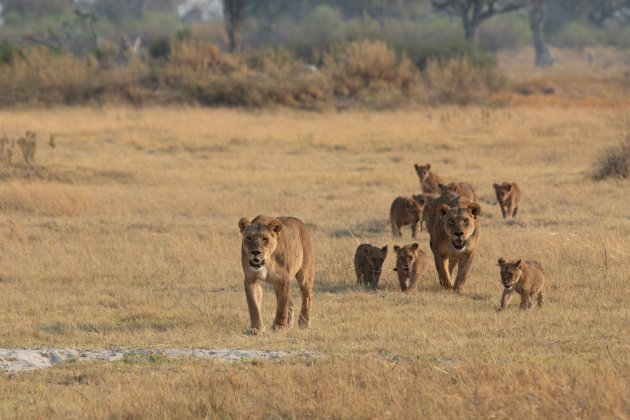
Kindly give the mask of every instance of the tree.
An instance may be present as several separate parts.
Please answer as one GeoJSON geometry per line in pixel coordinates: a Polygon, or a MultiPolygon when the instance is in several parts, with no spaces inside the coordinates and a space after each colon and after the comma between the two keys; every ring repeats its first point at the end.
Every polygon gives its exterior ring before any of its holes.
{"type": "Polygon", "coordinates": [[[527,5],[526,0],[431,0],[432,5],[436,9],[461,18],[466,39],[471,41],[476,42],[477,29],[483,21],[488,19],[495,15],[502,14],[521,9],[527,5]]]}
{"type": "Polygon", "coordinates": [[[246,0],[223,0],[224,20],[229,42],[229,50],[232,52],[237,50],[240,32],[244,20],[245,14],[246,0]]]}
{"type": "Polygon", "coordinates": [[[50,14],[63,13],[70,10],[70,3],[66,0],[2,0],[2,12],[5,16],[10,13],[15,13],[28,18],[38,18],[50,14]]]}
{"type": "Polygon", "coordinates": [[[536,66],[551,66],[555,61],[550,49],[544,40],[543,33],[543,27],[546,13],[545,4],[545,0],[531,0],[530,21],[530,27],[532,32],[533,42],[535,53],[535,62],[536,66]]]}

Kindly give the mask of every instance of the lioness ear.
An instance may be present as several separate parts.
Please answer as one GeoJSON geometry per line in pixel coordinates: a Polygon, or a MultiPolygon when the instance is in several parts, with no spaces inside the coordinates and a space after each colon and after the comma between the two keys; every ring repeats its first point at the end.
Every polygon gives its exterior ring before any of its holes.
{"type": "Polygon", "coordinates": [[[481,208],[479,204],[474,202],[470,204],[469,203],[468,208],[475,218],[480,214],[481,208]]]}
{"type": "Polygon", "coordinates": [[[522,257],[516,262],[516,268],[521,268],[523,264],[522,257]]]}
{"type": "Polygon", "coordinates": [[[419,165],[418,164],[414,164],[414,168],[417,170],[419,167],[419,165]]]}
{"type": "Polygon", "coordinates": [[[238,223],[241,234],[242,233],[251,225],[251,222],[246,218],[241,218],[238,223]]]}
{"type": "Polygon", "coordinates": [[[505,260],[503,258],[499,258],[498,261],[498,265],[501,266],[504,264],[505,264],[505,260]]]}
{"type": "Polygon", "coordinates": [[[394,245],[393,248],[396,252],[397,251],[400,249],[400,246],[396,245],[394,245]]]}
{"type": "Polygon", "coordinates": [[[268,225],[270,229],[277,233],[281,231],[282,229],[282,225],[280,221],[276,219],[270,221],[268,225]]]}
{"type": "Polygon", "coordinates": [[[499,188],[499,185],[495,183],[493,183],[493,186],[495,190],[499,188]]]}
{"type": "Polygon", "coordinates": [[[411,249],[414,251],[418,249],[419,248],[419,244],[417,242],[415,243],[414,243],[411,245],[411,249]]]}
{"type": "Polygon", "coordinates": [[[505,189],[509,192],[511,190],[512,186],[511,184],[507,183],[505,185],[505,189]]]}
{"type": "Polygon", "coordinates": [[[381,249],[386,255],[388,251],[388,247],[387,245],[382,248],[381,249]]]}
{"type": "Polygon", "coordinates": [[[426,167],[427,171],[430,170],[431,165],[428,163],[427,162],[426,167]]]}
{"type": "Polygon", "coordinates": [[[447,214],[450,209],[450,207],[446,204],[441,204],[438,208],[438,212],[441,217],[443,217],[447,214]]]}

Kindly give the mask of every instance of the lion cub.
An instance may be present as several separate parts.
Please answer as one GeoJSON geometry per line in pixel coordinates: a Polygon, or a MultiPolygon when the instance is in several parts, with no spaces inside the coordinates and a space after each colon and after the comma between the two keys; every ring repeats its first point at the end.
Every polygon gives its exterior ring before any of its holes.
{"type": "Polygon", "coordinates": [[[425,205],[426,204],[421,204],[413,198],[401,197],[397,197],[393,202],[390,208],[390,219],[393,235],[396,237],[402,237],[401,226],[411,225],[412,238],[416,238],[417,229],[418,225],[421,221],[425,205]]]}
{"type": "Polygon", "coordinates": [[[414,166],[420,181],[421,187],[423,193],[439,193],[438,184],[443,183],[443,181],[439,176],[434,173],[430,171],[431,165],[427,163],[426,165],[422,165],[414,164],[414,166]]]}
{"type": "Polygon", "coordinates": [[[457,194],[477,203],[478,199],[477,195],[471,184],[466,182],[452,182],[446,185],[441,183],[438,186],[441,195],[447,195],[451,193],[457,194]]]}
{"type": "Polygon", "coordinates": [[[402,292],[413,290],[417,281],[423,274],[428,264],[428,259],[426,255],[419,247],[419,243],[412,243],[414,244],[402,246],[394,245],[394,250],[396,253],[396,268],[394,268],[398,275],[400,285],[402,292]],[[410,282],[407,284],[407,279],[410,282]]]}
{"type": "Polygon", "coordinates": [[[354,262],[355,270],[357,278],[357,282],[359,285],[366,286],[376,289],[380,278],[383,263],[388,253],[388,247],[387,245],[381,248],[379,248],[370,244],[360,244],[357,248],[355,253],[354,262]]]}
{"type": "Polygon", "coordinates": [[[504,289],[501,301],[501,309],[506,309],[515,291],[521,296],[521,300],[520,305],[521,309],[527,309],[532,307],[532,298],[536,295],[538,305],[541,309],[544,304],[544,298],[543,291],[545,284],[545,277],[544,272],[540,263],[536,261],[528,261],[524,262],[522,258],[516,261],[508,263],[503,258],[499,258],[498,263],[500,267],[501,279],[504,289]]]}
{"type": "Polygon", "coordinates": [[[502,212],[503,218],[512,217],[516,216],[521,197],[521,191],[517,184],[512,182],[505,182],[502,184],[493,184],[498,202],[502,212]]]}

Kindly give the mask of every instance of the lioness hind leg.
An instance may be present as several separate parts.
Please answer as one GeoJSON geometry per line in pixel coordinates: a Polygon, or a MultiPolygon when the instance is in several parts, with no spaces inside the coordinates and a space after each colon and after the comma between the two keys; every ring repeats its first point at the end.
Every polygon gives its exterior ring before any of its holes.
{"type": "Polygon", "coordinates": [[[312,303],[312,292],[314,276],[313,269],[312,267],[305,271],[304,268],[296,274],[296,278],[299,284],[302,296],[302,303],[299,320],[298,322],[301,327],[310,327],[310,315],[312,303]]]}

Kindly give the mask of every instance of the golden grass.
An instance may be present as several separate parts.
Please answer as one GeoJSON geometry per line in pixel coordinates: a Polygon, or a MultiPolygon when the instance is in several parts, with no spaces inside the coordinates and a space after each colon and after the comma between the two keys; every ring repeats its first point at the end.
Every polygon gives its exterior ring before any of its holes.
{"type": "MultiPolygon", "coordinates": [[[[528,107],[493,109],[440,107],[401,112],[321,114],[274,111],[254,113],[228,110],[176,109],[64,109],[0,112],[0,125],[11,133],[29,130],[56,136],[57,149],[37,151],[41,177],[25,179],[26,168],[2,168],[11,174],[0,186],[0,347],[156,348],[185,347],[306,350],[321,355],[314,359],[228,364],[213,361],[147,360],[94,364],[73,363],[48,370],[0,377],[0,417],[411,417],[624,418],[630,415],[628,280],[630,217],[626,200],[628,181],[590,181],[590,170],[599,153],[617,141],[616,115],[624,109],[528,107]],[[427,163],[446,180],[468,180],[476,187],[482,206],[482,240],[464,295],[441,292],[433,267],[423,278],[416,293],[399,293],[391,257],[385,262],[381,291],[369,292],[356,288],[352,264],[356,243],[349,233],[377,245],[393,244],[387,221],[389,205],[395,197],[420,191],[412,163],[427,163]],[[242,285],[237,220],[259,214],[299,216],[312,227],[317,262],[312,328],[252,337],[242,335],[249,322],[242,285]],[[540,259],[549,276],[545,311],[519,312],[517,304],[498,314],[501,290],[496,259],[521,257],[540,259]],[[505,223],[494,200],[492,182],[517,181],[525,194],[516,223],[505,223]]],[[[264,319],[269,329],[276,303],[268,287],[263,296],[264,319]]],[[[424,231],[418,240],[428,253],[428,235],[424,231]]]]}

